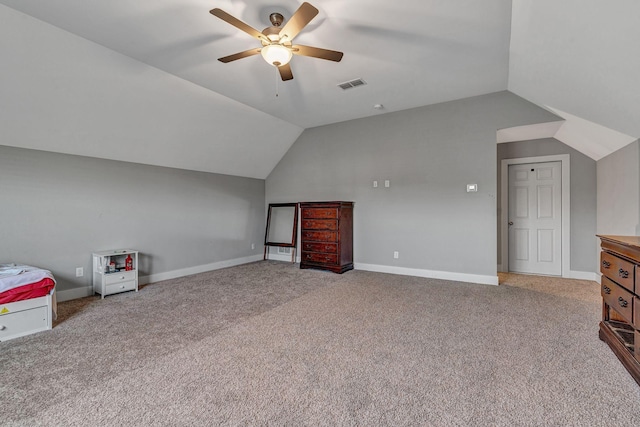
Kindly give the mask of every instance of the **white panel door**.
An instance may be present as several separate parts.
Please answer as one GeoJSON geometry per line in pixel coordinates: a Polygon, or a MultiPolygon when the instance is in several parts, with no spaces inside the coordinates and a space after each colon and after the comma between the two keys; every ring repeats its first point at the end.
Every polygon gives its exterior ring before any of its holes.
{"type": "Polygon", "coordinates": [[[509,271],[534,274],[555,275],[560,276],[562,272],[561,247],[561,207],[561,161],[544,163],[524,164],[509,165],[509,189],[508,193],[509,215],[509,271]]]}

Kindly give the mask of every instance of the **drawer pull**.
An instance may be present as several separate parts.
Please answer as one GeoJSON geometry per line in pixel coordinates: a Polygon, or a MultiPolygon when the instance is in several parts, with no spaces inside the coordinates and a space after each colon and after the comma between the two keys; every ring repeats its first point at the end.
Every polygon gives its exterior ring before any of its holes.
{"type": "Polygon", "coordinates": [[[619,297],[618,300],[619,303],[621,307],[627,307],[628,303],[623,297],[619,297]]]}
{"type": "Polygon", "coordinates": [[[611,263],[605,260],[603,260],[602,263],[603,268],[608,269],[610,268],[611,264],[611,263]]]}
{"type": "Polygon", "coordinates": [[[328,251],[332,250],[333,248],[329,246],[325,246],[325,250],[328,251]]]}
{"type": "Polygon", "coordinates": [[[306,257],[308,259],[312,258],[311,257],[311,254],[307,254],[306,257]]]}
{"type": "Polygon", "coordinates": [[[625,279],[629,277],[629,272],[624,270],[621,267],[618,272],[620,278],[625,278],[625,279]]]}
{"type": "Polygon", "coordinates": [[[609,294],[611,293],[611,289],[607,286],[604,286],[603,289],[605,294],[609,294]]]}
{"type": "Polygon", "coordinates": [[[330,261],[331,259],[332,258],[328,256],[326,257],[325,258],[326,261],[330,261]]]}

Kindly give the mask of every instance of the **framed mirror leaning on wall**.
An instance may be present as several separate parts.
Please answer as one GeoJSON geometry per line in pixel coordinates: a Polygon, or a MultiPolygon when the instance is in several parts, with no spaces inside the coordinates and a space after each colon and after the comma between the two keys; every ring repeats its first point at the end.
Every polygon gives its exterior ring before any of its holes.
{"type": "Polygon", "coordinates": [[[273,246],[278,247],[286,247],[293,248],[291,252],[292,256],[292,262],[295,262],[297,239],[298,203],[275,203],[269,205],[266,226],[264,249],[264,255],[263,259],[268,259],[269,247],[273,246]]]}

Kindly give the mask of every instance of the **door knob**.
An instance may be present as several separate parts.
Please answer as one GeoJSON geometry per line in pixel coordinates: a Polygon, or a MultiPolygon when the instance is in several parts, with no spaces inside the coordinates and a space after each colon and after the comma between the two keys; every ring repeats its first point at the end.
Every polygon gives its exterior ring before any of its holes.
{"type": "Polygon", "coordinates": [[[510,226],[512,226],[514,223],[511,221],[509,221],[508,224],[510,226]]]}

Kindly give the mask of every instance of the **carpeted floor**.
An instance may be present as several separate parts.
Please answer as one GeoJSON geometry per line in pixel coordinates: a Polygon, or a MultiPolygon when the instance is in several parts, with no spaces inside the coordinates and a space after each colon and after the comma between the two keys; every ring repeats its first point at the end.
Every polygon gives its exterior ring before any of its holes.
{"type": "Polygon", "coordinates": [[[267,261],[210,272],[146,286],[140,292],[82,299],[59,304],[59,320],[53,330],[0,344],[0,425],[164,425],[179,426],[208,425],[486,426],[559,426],[640,425],[640,388],[597,336],[601,307],[598,283],[505,274],[500,276],[501,287],[477,285],[352,270],[344,275],[301,269],[296,265],[267,261]]]}

